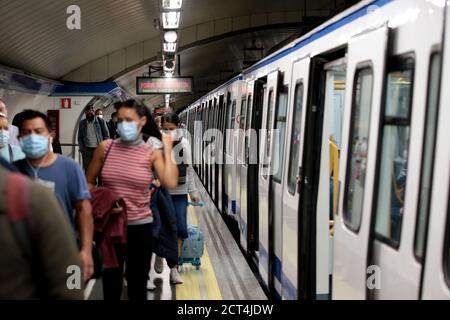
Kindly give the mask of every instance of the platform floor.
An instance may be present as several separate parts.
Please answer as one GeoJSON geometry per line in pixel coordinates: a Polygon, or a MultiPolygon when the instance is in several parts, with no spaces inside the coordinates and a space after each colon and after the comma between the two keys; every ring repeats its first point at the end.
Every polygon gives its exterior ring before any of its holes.
{"type": "MultiPolygon", "coordinates": [[[[166,264],[161,274],[156,273],[153,268],[154,258],[152,260],[152,264],[148,286],[148,300],[266,300],[267,298],[254,274],[250,268],[222,218],[202,184],[197,178],[196,184],[206,205],[202,207],[188,206],[188,223],[198,225],[205,235],[205,248],[204,255],[201,260],[202,264],[198,271],[194,266],[185,264],[178,269],[184,281],[181,285],[170,285],[169,275],[170,271],[166,264]]],[[[103,296],[101,280],[91,280],[86,290],[86,298],[90,300],[102,300],[103,296]]],[[[126,300],[127,295],[125,286],[122,300],[126,300]]]]}

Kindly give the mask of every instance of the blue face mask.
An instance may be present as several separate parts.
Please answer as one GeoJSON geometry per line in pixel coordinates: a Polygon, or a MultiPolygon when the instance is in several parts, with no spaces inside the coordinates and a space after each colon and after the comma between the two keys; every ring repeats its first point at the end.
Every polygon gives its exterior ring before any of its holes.
{"type": "Polygon", "coordinates": [[[0,148],[2,148],[8,145],[10,134],[9,136],[9,131],[5,130],[0,130],[0,148]]]}
{"type": "Polygon", "coordinates": [[[38,159],[42,157],[48,153],[49,149],[49,137],[35,134],[31,134],[20,139],[20,143],[22,150],[28,158],[33,159],[38,159]]]}
{"type": "Polygon", "coordinates": [[[137,123],[132,121],[133,122],[128,122],[124,121],[120,123],[119,123],[117,127],[117,131],[120,136],[120,139],[125,142],[131,142],[136,141],[138,137],[140,132],[139,132],[137,123]]]}

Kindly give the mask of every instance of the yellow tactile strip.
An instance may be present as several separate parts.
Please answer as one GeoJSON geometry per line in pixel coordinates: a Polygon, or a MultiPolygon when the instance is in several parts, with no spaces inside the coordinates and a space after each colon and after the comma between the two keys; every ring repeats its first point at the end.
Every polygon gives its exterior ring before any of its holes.
{"type": "MultiPolygon", "coordinates": [[[[184,264],[180,269],[180,273],[183,279],[184,283],[176,286],[176,300],[222,300],[222,297],[214,270],[208,252],[206,245],[205,246],[204,254],[201,260],[201,268],[198,270],[193,266],[189,264],[184,264]]],[[[198,220],[194,209],[190,205],[188,208],[188,224],[198,225],[198,220]]]]}

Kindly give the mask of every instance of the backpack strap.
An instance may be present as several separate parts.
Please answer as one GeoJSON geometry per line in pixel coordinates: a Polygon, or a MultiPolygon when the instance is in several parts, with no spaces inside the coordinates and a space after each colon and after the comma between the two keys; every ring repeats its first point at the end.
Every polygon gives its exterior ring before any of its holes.
{"type": "Polygon", "coordinates": [[[29,218],[30,214],[30,206],[28,202],[30,198],[30,182],[27,177],[17,174],[10,173],[7,175],[6,192],[7,215],[18,243],[27,259],[32,260],[32,244],[30,234],[29,218]]]}

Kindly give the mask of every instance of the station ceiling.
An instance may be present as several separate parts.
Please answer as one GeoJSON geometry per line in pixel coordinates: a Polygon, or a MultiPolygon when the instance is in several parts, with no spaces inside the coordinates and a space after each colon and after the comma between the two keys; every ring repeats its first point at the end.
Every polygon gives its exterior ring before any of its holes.
{"type": "MultiPolygon", "coordinates": [[[[160,64],[160,41],[161,31],[153,24],[160,14],[160,0],[40,0],[0,0],[0,64],[51,79],[90,82],[115,80],[126,90],[134,94],[135,77],[148,72],[150,65],[160,64]],[[81,30],[68,30],[67,25],[67,8],[75,3],[81,10],[81,30]],[[142,55],[128,63],[128,47],[140,51],[142,43],[142,55]],[[124,56],[125,62],[112,63],[110,57],[121,50],[125,52],[124,56]],[[95,61],[103,61],[107,61],[103,72],[97,72],[95,61]],[[76,76],[80,68],[90,76],[76,76]]],[[[245,65],[244,60],[256,60],[270,53],[280,43],[305,32],[357,1],[336,0],[183,0],[180,29],[187,30],[196,30],[196,36],[180,45],[180,75],[194,77],[195,91],[193,95],[174,97],[173,102],[175,108],[181,108],[202,94],[218,85],[233,74],[240,72],[245,65]],[[198,34],[202,26],[217,28],[228,21],[233,25],[230,30],[219,35],[205,37],[200,40],[198,34]],[[243,48],[263,48],[261,56],[255,51],[251,53],[243,48]],[[235,27],[240,20],[241,28],[235,27]]],[[[157,97],[144,97],[147,103],[153,105],[161,104],[165,99],[157,97]]]]}

